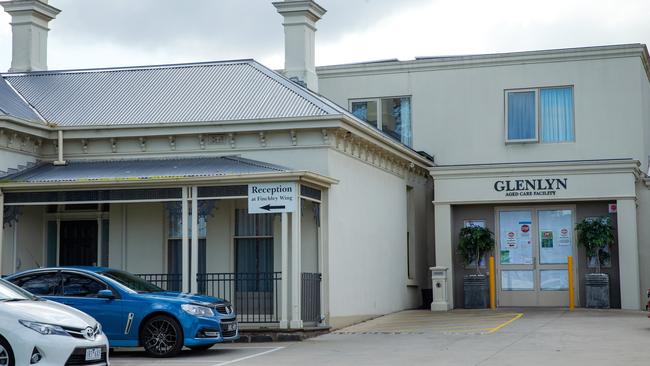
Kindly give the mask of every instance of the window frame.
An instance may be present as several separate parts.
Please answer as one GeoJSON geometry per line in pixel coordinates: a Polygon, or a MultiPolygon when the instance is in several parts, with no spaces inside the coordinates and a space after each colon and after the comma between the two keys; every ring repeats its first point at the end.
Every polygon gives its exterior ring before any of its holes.
{"type": "Polygon", "coordinates": [[[514,144],[538,143],[543,144],[552,144],[573,143],[577,141],[576,132],[576,127],[575,84],[564,84],[562,85],[542,86],[536,87],[518,88],[504,89],[504,102],[505,140],[505,145],[514,144]],[[542,141],[540,131],[541,133],[541,89],[557,89],[559,88],[571,88],[572,92],[572,107],[573,139],[564,141],[542,141]],[[525,92],[529,91],[535,91],[535,127],[536,139],[514,139],[512,140],[508,138],[508,121],[508,94],[511,92],[525,92]]]}
{"type": "MultiPolygon", "coordinates": [[[[366,121],[364,121],[366,124],[377,129],[378,130],[383,132],[383,101],[386,100],[395,99],[408,98],[410,103],[410,114],[411,134],[413,134],[413,99],[412,95],[395,95],[393,96],[370,97],[368,98],[352,98],[348,99],[348,111],[352,112],[352,104],[360,102],[375,102],[377,107],[376,113],[377,117],[377,125],[375,126],[366,121]]],[[[403,144],[407,145],[399,139],[398,141],[403,144]]]]}

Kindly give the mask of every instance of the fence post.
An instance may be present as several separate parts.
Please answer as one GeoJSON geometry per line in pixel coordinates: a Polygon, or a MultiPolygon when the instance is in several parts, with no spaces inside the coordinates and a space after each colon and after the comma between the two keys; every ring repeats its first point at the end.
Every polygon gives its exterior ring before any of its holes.
{"type": "Polygon", "coordinates": [[[569,310],[573,312],[575,306],[574,301],[574,293],[573,272],[573,260],[572,256],[568,256],[567,259],[568,269],[567,267],[568,272],[568,276],[569,298],[569,310]]]}

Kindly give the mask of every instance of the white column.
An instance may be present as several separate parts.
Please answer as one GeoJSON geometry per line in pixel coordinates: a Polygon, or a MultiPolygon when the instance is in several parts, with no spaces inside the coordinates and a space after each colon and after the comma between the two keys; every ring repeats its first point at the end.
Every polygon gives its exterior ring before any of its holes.
{"type": "Polygon", "coordinates": [[[289,248],[288,225],[288,214],[284,211],[281,215],[281,303],[280,301],[281,311],[280,328],[288,328],[289,324],[288,317],[289,291],[289,248]]]}
{"type": "Polygon", "coordinates": [[[621,309],[639,310],[641,307],[641,301],[642,291],[640,287],[639,268],[639,257],[637,227],[637,217],[636,202],[634,198],[622,199],[617,201],[618,235],[619,265],[620,275],[621,309]]]}
{"type": "Polygon", "coordinates": [[[301,233],[300,229],[301,219],[301,200],[298,199],[296,210],[292,215],[291,255],[291,287],[292,285],[291,295],[292,299],[291,304],[291,317],[290,328],[303,328],[303,323],[301,317],[301,233]]]}
{"type": "Polygon", "coordinates": [[[452,309],[454,305],[453,292],[453,259],[454,251],[452,247],[452,234],[451,230],[452,226],[451,209],[451,205],[447,204],[434,204],[435,238],[435,259],[436,267],[444,267],[448,268],[447,292],[448,296],[448,309],[452,309]]]}
{"type": "Polygon", "coordinates": [[[182,216],[181,220],[182,240],[182,271],[181,269],[182,276],[182,292],[190,292],[190,288],[189,281],[190,273],[189,266],[190,268],[189,251],[188,224],[188,187],[182,187],[182,216]]]}
{"type": "Polygon", "coordinates": [[[191,210],[192,214],[191,219],[191,245],[190,288],[192,293],[198,293],[198,284],[197,279],[199,259],[199,247],[198,224],[198,211],[197,190],[197,186],[191,186],[191,210]]]}
{"type": "Polygon", "coordinates": [[[4,228],[4,196],[1,190],[0,191],[0,275],[2,275],[3,274],[2,269],[3,248],[4,228]]]}

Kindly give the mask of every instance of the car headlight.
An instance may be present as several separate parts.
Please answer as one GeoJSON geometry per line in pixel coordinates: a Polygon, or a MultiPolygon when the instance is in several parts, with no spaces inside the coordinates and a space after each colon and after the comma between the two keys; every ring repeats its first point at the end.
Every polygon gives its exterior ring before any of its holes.
{"type": "Polygon", "coordinates": [[[214,312],[210,308],[203,306],[196,305],[190,304],[182,304],[181,307],[184,311],[191,315],[203,317],[212,317],[214,316],[214,312]]]}
{"type": "Polygon", "coordinates": [[[62,328],[60,326],[42,323],[24,320],[19,320],[19,323],[26,327],[31,329],[43,335],[60,335],[69,336],[69,334],[62,328]]]}

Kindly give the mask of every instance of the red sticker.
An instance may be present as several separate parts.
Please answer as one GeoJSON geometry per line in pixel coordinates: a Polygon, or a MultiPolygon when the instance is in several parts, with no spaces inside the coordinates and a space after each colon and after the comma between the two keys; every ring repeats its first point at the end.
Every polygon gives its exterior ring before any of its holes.
{"type": "Polygon", "coordinates": [[[529,232],[530,228],[529,225],[522,225],[521,227],[521,231],[524,232],[524,233],[529,232]]]}

